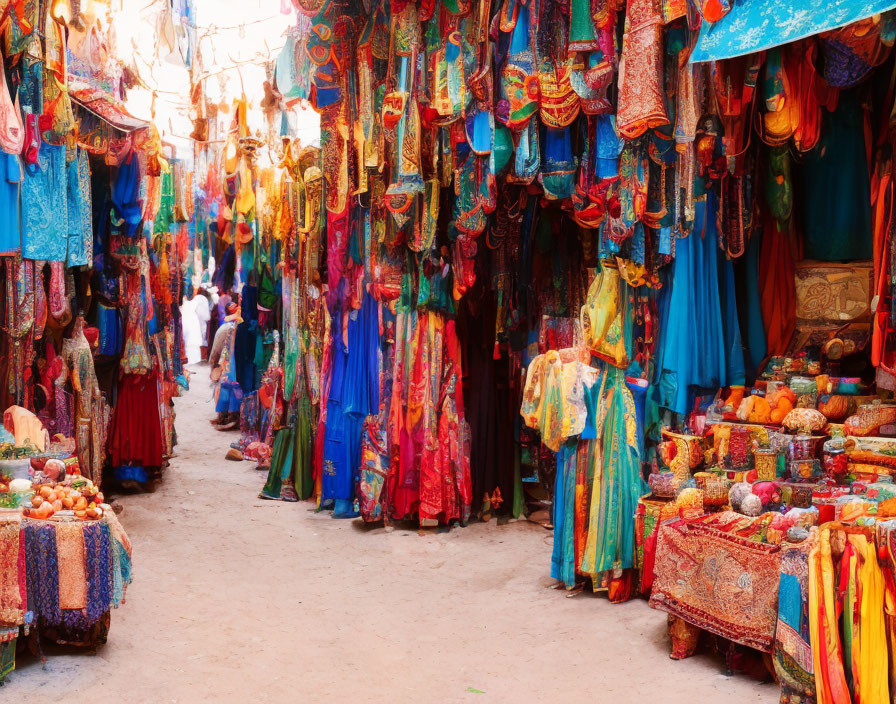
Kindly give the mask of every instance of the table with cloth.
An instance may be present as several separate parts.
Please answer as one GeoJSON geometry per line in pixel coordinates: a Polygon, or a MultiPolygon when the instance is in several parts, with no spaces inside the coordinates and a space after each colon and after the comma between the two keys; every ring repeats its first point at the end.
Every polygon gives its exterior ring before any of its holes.
{"type": "Polygon", "coordinates": [[[778,609],[778,586],[781,569],[781,547],[765,542],[766,517],[752,518],[728,511],[685,520],[672,520],[660,526],[657,538],[650,605],[671,614],[670,632],[673,639],[673,657],[688,657],[696,646],[696,627],[739,644],[769,653],[773,650],[778,609]]]}
{"type": "Polygon", "coordinates": [[[31,636],[34,647],[38,649],[41,638],[62,644],[92,646],[104,644],[110,623],[110,609],[123,603],[126,589],[131,580],[131,545],[113,510],[106,511],[99,520],[84,520],[58,515],[49,520],[26,519],[19,510],[0,510],[0,682],[13,671],[15,664],[16,640],[23,631],[31,636]]]}

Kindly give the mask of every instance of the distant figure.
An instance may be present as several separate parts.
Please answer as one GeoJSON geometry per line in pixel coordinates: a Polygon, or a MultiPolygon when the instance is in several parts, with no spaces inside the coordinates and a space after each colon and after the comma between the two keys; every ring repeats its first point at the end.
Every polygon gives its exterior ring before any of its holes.
{"type": "Polygon", "coordinates": [[[191,291],[181,307],[183,343],[188,364],[196,364],[202,360],[202,347],[207,345],[206,335],[210,312],[207,297],[200,295],[194,295],[191,291]]]}

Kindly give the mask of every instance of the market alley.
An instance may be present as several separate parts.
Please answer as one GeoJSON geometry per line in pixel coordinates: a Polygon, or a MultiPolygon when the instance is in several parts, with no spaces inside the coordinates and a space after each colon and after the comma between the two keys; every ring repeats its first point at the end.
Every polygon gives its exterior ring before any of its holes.
{"type": "Polygon", "coordinates": [[[495,521],[446,532],[364,527],[359,520],[337,520],[305,503],[254,500],[266,477],[249,462],[225,462],[226,447],[238,434],[216,432],[207,421],[212,414],[207,366],[194,367],[190,393],[176,401],[179,444],[165,480],[154,493],[122,497],[122,519],[133,544],[135,571],[125,607],[115,611],[107,645],[93,654],[68,649],[66,657],[49,657],[46,671],[35,658],[24,657],[0,693],[0,701],[56,702],[64,698],[92,703],[358,701],[372,697],[393,702],[615,702],[777,702],[776,686],[760,686],[745,676],[725,677],[722,660],[701,654],[685,662],[670,661],[665,613],[652,610],[640,599],[612,607],[604,598],[584,593],[571,599],[547,588],[551,533],[524,520],[499,527],[495,521]]]}

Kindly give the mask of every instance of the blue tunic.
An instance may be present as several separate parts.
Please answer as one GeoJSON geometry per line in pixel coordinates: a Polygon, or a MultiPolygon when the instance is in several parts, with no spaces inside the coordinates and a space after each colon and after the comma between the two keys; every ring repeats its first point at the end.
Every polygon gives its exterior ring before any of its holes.
{"type": "Polygon", "coordinates": [[[21,161],[18,155],[8,154],[0,151],[0,255],[15,254],[21,252],[21,214],[19,197],[23,176],[21,161]]]}
{"type": "Polygon", "coordinates": [[[53,261],[65,261],[67,257],[67,232],[68,228],[67,199],[66,149],[64,145],[41,144],[38,164],[26,170],[22,191],[22,204],[24,225],[23,242],[23,257],[36,260],[53,261]]]}

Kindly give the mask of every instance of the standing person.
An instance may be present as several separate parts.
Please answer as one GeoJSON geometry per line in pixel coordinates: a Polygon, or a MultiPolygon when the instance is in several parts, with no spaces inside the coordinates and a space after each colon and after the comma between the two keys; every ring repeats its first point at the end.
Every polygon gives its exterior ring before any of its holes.
{"type": "Polygon", "coordinates": [[[205,303],[204,297],[197,296],[189,288],[181,307],[182,333],[184,349],[187,364],[197,364],[201,359],[201,326],[196,304],[200,302],[205,303]]]}
{"type": "Polygon", "coordinates": [[[209,360],[211,369],[210,376],[215,386],[215,396],[217,417],[209,421],[220,430],[238,429],[240,405],[242,398],[242,392],[235,378],[235,366],[232,359],[236,327],[240,319],[238,305],[232,301],[227,307],[223,324],[219,327],[212,345],[209,360]]]}
{"type": "Polygon", "coordinates": [[[200,333],[200,355],[202,361],[207,361],[209,356],[209,324],[211,316],[211,311],[210,296],[208,292],[200,288],[198,293],[194,298],[196,315],[199,321],[200,333]]]}

